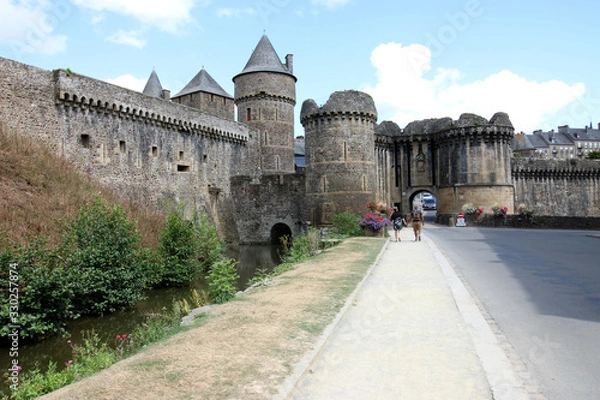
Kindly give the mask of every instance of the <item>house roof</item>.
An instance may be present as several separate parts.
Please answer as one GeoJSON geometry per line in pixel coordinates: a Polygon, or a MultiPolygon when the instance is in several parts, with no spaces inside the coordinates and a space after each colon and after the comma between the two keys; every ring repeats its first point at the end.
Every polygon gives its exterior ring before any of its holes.
{"type": "Polygon", "coordinates": [[[200,72],[177,94],[173,98],[180,97],[191,93],[204,92],[218,95],[223,97],[232,98],[211,76],[203,67],[200,72]]]}
{"type": "Polygon", "coordinates": [[[549,147],[548,143],[541,137],[536,134],[532,134],[534,135],[526,135],[529,141],[533,147],[538,148],[545,148],[549,147]]]}
{"type": "Polygon", "coordinates": [[[532,135],[516,134],[518,135],[515,135],[512,141],[511,146],[515,151],[520,150],[532,150],[536,148],[531,142],[532,135]]]}
{"type": "Polygon", "coordinates": [[[163,98],[163,88],[155,70],[153,70],[143,90],[143,94],[149,95],[150,96],[159,98],[163,98]]]}
{"type": "Polygon", "coordinates": [[[596,129],[586,128],[569,128],[567,135],[573,140],[600,140],[600,130],[596,129]]]}
{"type": "Polygon", "coordinates": [[[549,145],[573,145],[573,141],[565,134],[560,132],[551,131],[549,132],[540,132],[538,135],[543,138],[544,141],[549,145]]]}
{"type": "Polygon", "coordinates": [[[241,75],[253,72],[273,72],[286,74],[291,76],[296,79],[292,72],[288,70],[288,67],[284,64],[282,64],[280,59],[267,36],[264,33],[249,59],[244,69],[237,75],[232,79],[234,79],[241,75]]]}

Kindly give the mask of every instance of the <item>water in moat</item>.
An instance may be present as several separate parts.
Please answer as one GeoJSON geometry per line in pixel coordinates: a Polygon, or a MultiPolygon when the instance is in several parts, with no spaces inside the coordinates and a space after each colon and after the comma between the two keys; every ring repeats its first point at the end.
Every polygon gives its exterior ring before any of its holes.
{"type": "MultiPolygon", "coordinates": [[[[189,297],[191,289],[206,289],[206,282],[202,280],[194,281],[183,287],[159,289],[148,291],[145,298],[130,309],[99,317],[86,317],[70,322],[67,327],[72,343],[81,343],[82,333],[92,330],[102,338],[107,341],[116,337],[116,335],[129,334],[143,321],[146,314],[159,311],[164,308],[170,309],[174,301],[189,297]]],[[[239,290],[245,290],[248,282],[260,268],[270,271],[281,262],[280,255],[280,247],[271,245],[243,245],[228,248],[225,256],[238,260],[237,272],[240,277],[237,285],[239,290]]],[[[44,369],[50,361],[56,362],[59,368],[72,357],[71,350],[64,337],[56,335],[37,343],[25,344],[20,344],[18,351],[18,357],[19,365],[25,370],[32,368],[37,364],[44,369]]],[[[10,349],[4,346],[0,350],[0,368],[5,372],[11,367],[12,358],[9,354],[10,349]]],[[[0,377],[2,383],[0,393],[7,393],[8,387],[4,381],[4,377],[0,377]]]]}

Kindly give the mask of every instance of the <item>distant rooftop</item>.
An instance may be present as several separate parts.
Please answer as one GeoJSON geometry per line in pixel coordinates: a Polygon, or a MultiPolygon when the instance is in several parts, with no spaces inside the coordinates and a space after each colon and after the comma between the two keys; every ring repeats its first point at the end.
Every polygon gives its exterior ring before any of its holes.
{"type": "Polygon", "coordinates": [[[210,75],[203,67],[200,72],[178,93],[172,98],[180,97],[191,93],[204,92],[214,94],[225,97],[230,98],[234,98],[226,92],[210,75]]]}
{"type": "Polygon", "coordinates": [[[155,70],[153,70],[144,88],[143,93],[149,96],[160,98],[163,98],[163,88],[155,70]]]}

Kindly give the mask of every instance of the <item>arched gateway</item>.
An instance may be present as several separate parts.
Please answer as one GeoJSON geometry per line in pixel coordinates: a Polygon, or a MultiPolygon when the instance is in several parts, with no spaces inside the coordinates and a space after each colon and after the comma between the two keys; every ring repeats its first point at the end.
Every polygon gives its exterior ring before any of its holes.
{"type": "Polygon", "coordinates": [[[398,204],[403,212],[409,211],[413,200],[418,193],[426,191],[436,196],[438,214],[457,214],[465,203],[473,203],[488,209],[495,205],[507,208],[511,214],[514,209],[514,189],[511,179],[511,141],[514,135],[514,129],[507,114],[498,112],[489,120],[475,114],[463,114],[457,121],[450,118],[429,119],[411,122],[403,130],[394,122],[386,121],[376,125],[377,112],[370,96],[356,91],[334,92],[323,107],[318,108],[313,100],[304,101],[301,113],[301,121],[305,129],[307,194],[312,222],[318,225],[329,222],[329,215],[341,212],[363,213],[365,199],[372,199],[389,205],[398,204]]]}

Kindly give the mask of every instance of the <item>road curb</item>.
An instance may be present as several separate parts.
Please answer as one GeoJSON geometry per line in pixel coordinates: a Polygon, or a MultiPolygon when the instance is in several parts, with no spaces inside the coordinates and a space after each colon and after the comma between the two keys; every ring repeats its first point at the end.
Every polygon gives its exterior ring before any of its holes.
{"type": "Polygon", "coordinates": [[[495,335],[473,298],[450,263],[433,241],[427,239],[426,242],[433,252],[434,256],[446,278],[458,309],[465,322],[489,384],[493,400],[518,400],[531,398],[524,384],[515,371],[508,357],[502,348],[495,335]]]}

